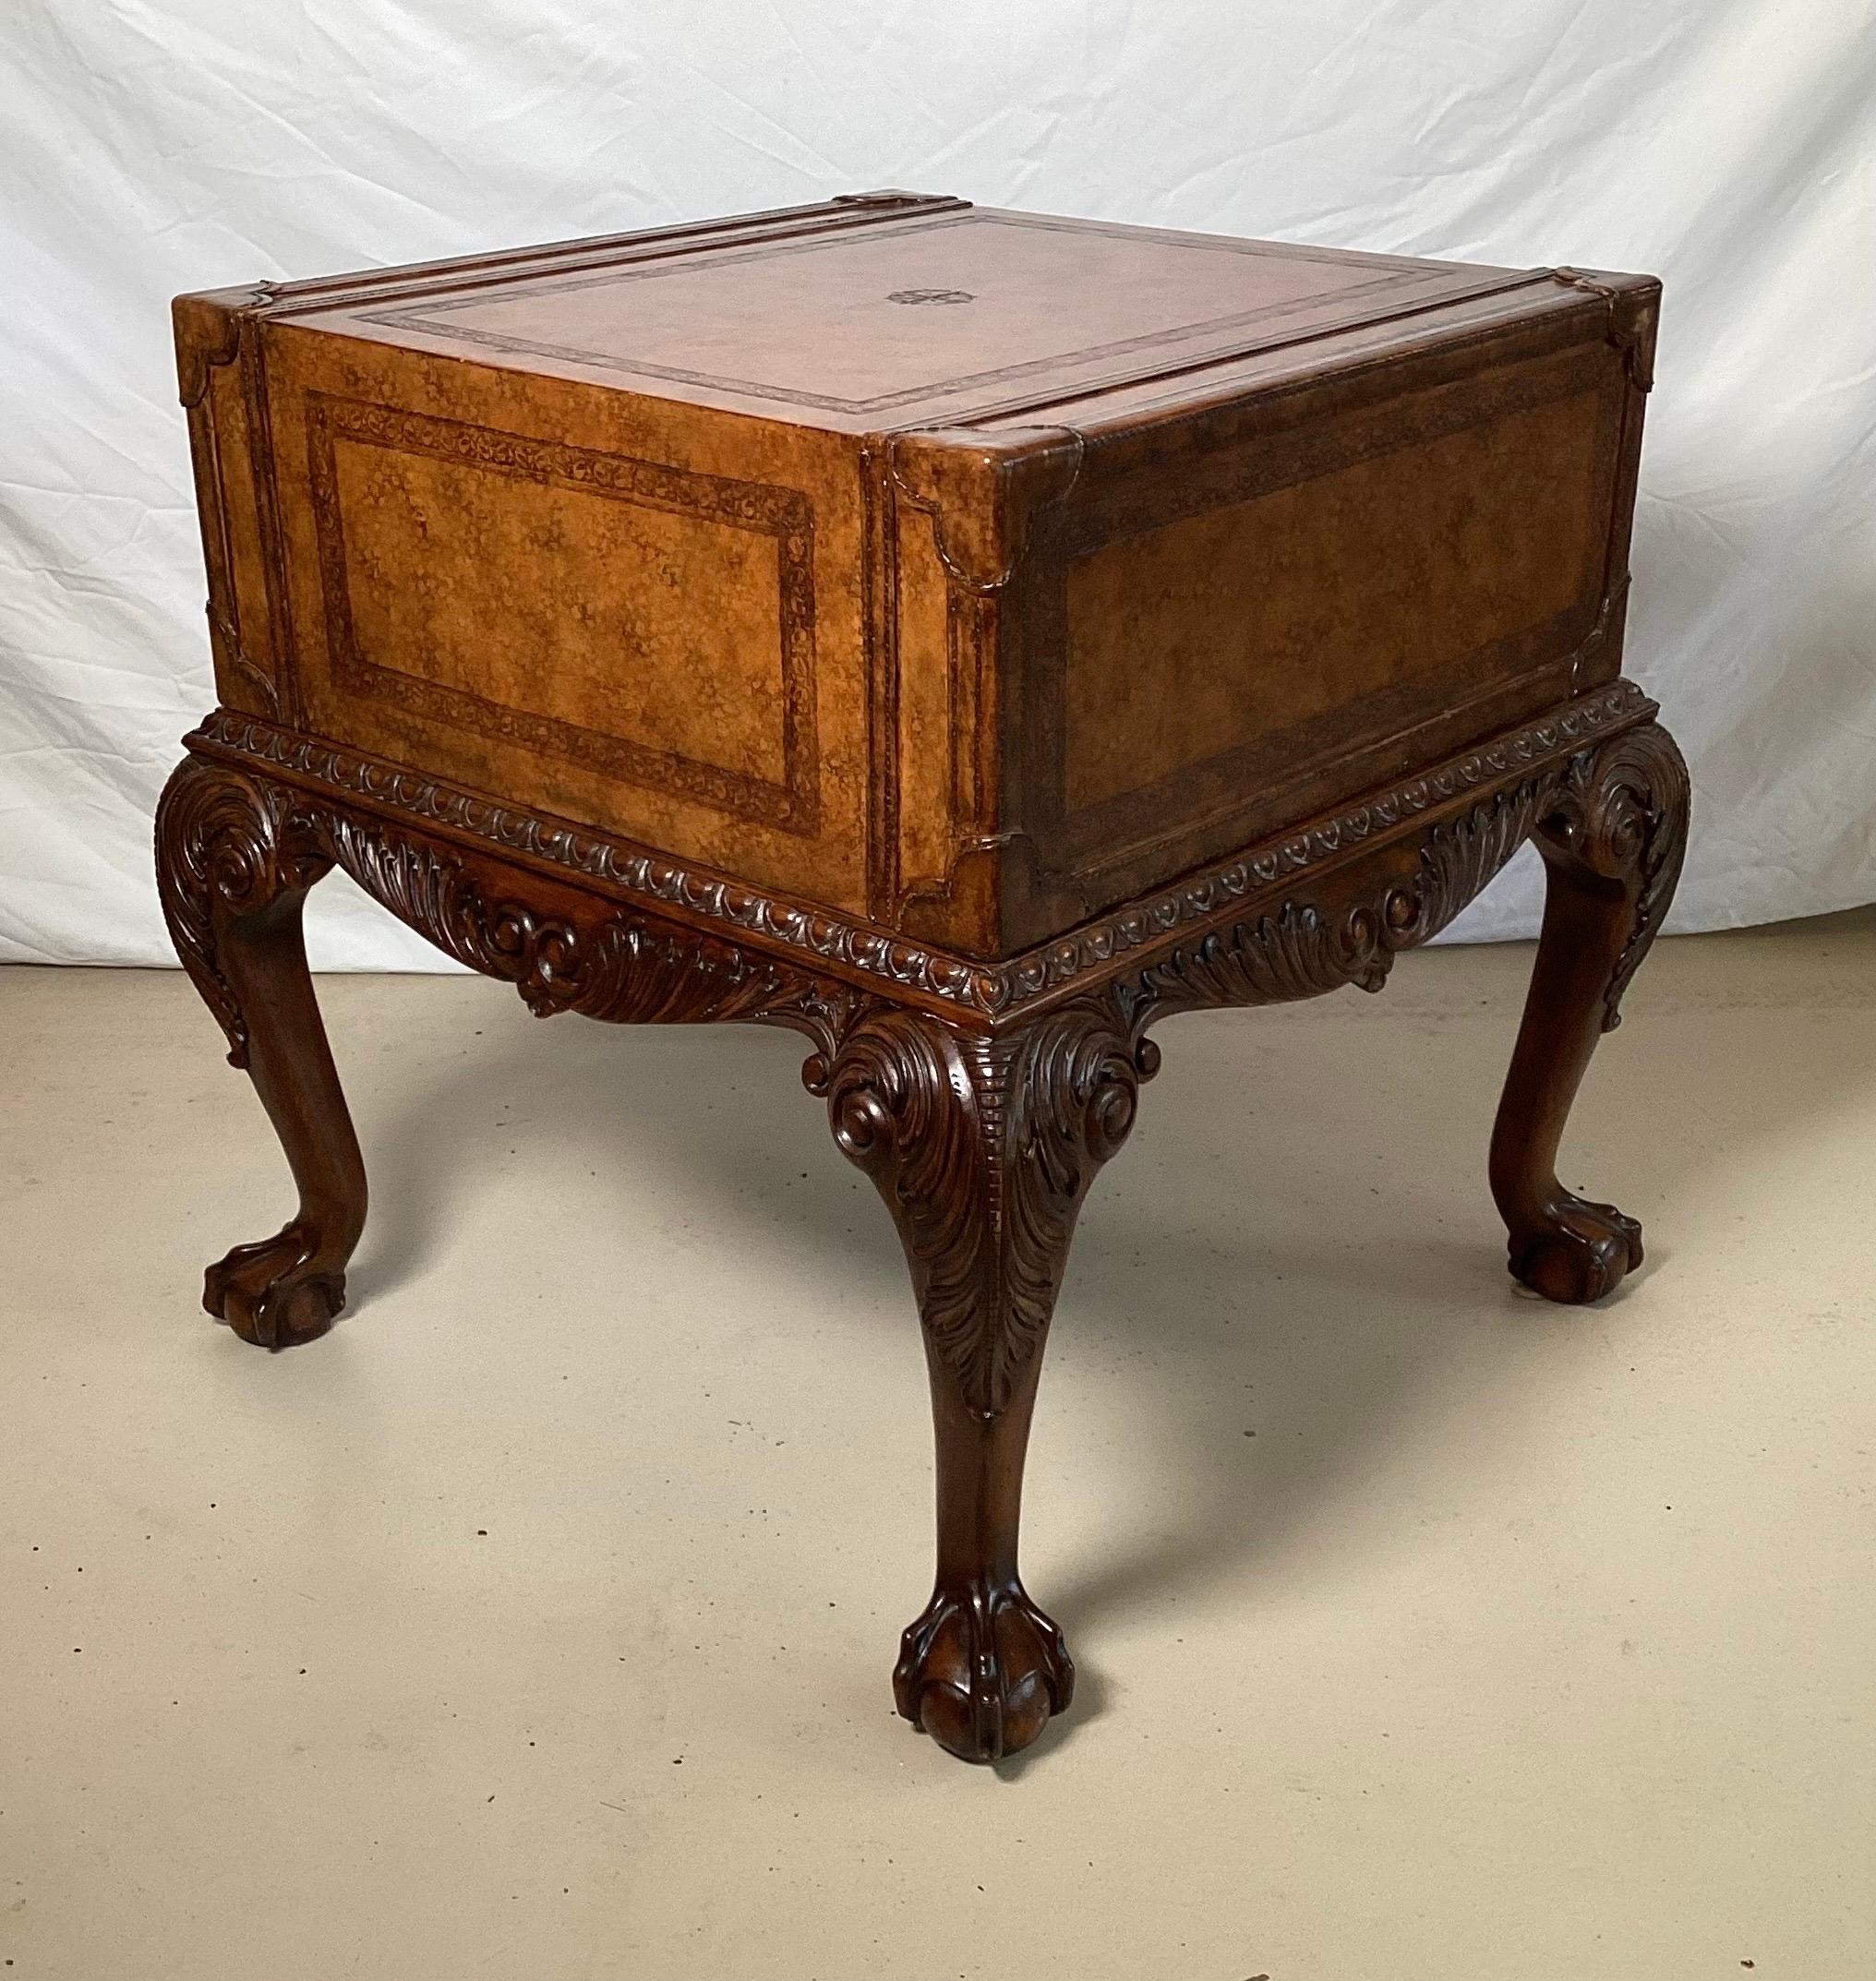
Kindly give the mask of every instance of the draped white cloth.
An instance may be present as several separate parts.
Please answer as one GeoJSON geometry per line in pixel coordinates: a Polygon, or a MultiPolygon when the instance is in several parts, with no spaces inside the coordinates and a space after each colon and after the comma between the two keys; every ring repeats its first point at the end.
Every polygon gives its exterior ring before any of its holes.
{"type": "MultiPolygon", "coordinates": [[[[1876,898],[1876,20],[1870,0],[1041,0],[923,6],[891,0],[322,0],[240,7],[223,0],[10,0],[0,27],[0,959],[133,963],[169,960],[150,880],[147,822],[180,734],[212,700],[184,421],[175,402],[166,306],[174,291],[649,225],[889,184],[1064,213],[1519,265],[1565,263],[1659,272],[1667,290],[1637,520],[1629,666],[1664,703],[1695,772],[1696,828],[1673,926],[1702,929],[1832,909],[1876,898]]],[[[441,966],[441,960],[335,880],[314,895],[314,960],[340,967],[441,966]]],[[[1466,918],[1461,932],[1494,937],[1534,927],[1537,882],[1527,857],[1466,918]]]]}

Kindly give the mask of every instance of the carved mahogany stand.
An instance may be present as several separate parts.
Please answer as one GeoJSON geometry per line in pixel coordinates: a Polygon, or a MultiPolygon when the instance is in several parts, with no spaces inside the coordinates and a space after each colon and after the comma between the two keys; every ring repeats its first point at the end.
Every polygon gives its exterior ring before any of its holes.
{"type": "Polygon", "coordinates": [[[1678,752],[1639,690],[1620,680],[1352,810],[1258,846],[1010,962],[975,963],[682,869],[667,859],[226,710],[209,719],[168,784],[156,825],[160,886],[174,944],[276,1126],[299,1191],[299,1211],[276,1237],[239,1248],[208,1270],[204,1303],[245,1339],[274,1350],[321,1334],[343,1306],[345,1266],[366,1218],[365,1171],[314,1000],[299,930],[306,892],[336,863],[410,926],[468,966],[516,984],[533,1010],[646,1023],[740,1020],[793,1027],[811,1041],[805,1085],[825,1099],[836,1142],[873,1180],[902,1235],[925,1333],[937,1436],[938,1573],[931,1603],[906,1632],[894,1683],[899,1711],[957,1756],[989,1761],[1025,1747],[1070,1699],[1075,1674],[1060,1632],[1023,1590],[1016,1561],[1020,1485],[1041,1353],[1076,1218],[1097,1170],[1123,1145],[1159,1054],[1148,1029],[1177,1011],[1296,1000],[1351,983],[1378,990],[1394,955],[1446,925],[1529,836],[1548,863],[1548,902],[1531,990],[1491,1143],[1490,1185],[1509,1229],[1510,1271],[1549,1300],[1581,1303],[1604,1296],[1642,1258],[1639,1225],[1562,1187],[1555,1162],[1568,1111],[1593,1047],[1658,929],[1679,872],[1690,787],[1678,752]]]}
{"type": "Polygon", "coordinates": [[[205,1301],[247,1339],[279,1348],[330,1326],[365,1214],[366,1179],[309,986],[299,928],[305,892],[335,863],[450,954],[517,985],[533,1009],[641,1022],[742,1020],[793,1027],[842,1151],[870,1174],[899,1228],[921,1311],[937,1427],[938,1577],[895,1675],[899,1710],[957,1755],[989,1760],[1023,1747],[1070,1699],[1073,1665],[1017,1574],[1020,1481],[1042,1349],[1076,1215],[1096,1171],[1125,1141],[1164,1015],[1382,985],[1393,956],[1446,924],[1527,837],[1549,862],[1549,907],[1489,1166],[1517,1276],[1552,1300],[1596,1299],[1640,1261],[1639,1228],[1557,1183],[1555,1155],[1586,1060],[1661,921],[1681,861],[1688,779],[1652,705],[1621,674],[1630,531],[1661,285],[1645,274],[1460,264],[977,208],[953,196],[881,189],[759,213],[176,298],[219,702],[162,802],[158,865],[174,942],[278,1128],[301,1194],[294,1221],[210,1270],[205,1301]]]}

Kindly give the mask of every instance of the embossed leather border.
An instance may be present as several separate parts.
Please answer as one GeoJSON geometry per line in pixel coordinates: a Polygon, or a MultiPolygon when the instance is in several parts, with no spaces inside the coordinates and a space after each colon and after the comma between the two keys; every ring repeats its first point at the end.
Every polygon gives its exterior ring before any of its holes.
{"type": "Polygon", "coordinates": [[[1418,827],[1441,810],[1655,715],[1657,707],[1633,682],[1619,679],[1334,814],[1247,849],[1008,961],[982,963],[904,941],[889,931],[775,896],[617,838],[523,810],[247,714],[219,708],[184,742],[194,752],[267,771],[540,864],[705,925],[719,924],[781,952],[806,954],[859,981],[888,986],[905,998],[991,1023],[1111,974],[1124,957],[1139,963],[1209,924],[1241,916],[1246,906],[1369,845],[1418,827]]]}
{"type": "MultiPolygon", "coordinates": [[[[1431,385],[1407,400],[1350,413],[1326,427],[1305,427],[1219,450],[1180,474],[1136,469],[1107,486],[1085,472],[1077,503],[1043,509],[1033,530],[1032,615],[1026,628],[1028,679],[1025,745],[1034,794],[1026,822],[1052,883],[1148,858],[1168,840],[1246,823],[1247,792],[1280,798],[1285,766],[1316,762],[1331,752],[1380,754],[1424,702],[1425,673],[1330,706],[1273,733],[1256,736],[1079,807],[1068,803],[1070,594],[1076,565],[1135,538],[1293,490],[1374,462],[1402,459],[1461,435],[1484,433],[1513,416],[1581,400],[1593,402],[1598,438],[1587,505],[1592,537],[1611,507],[1623,402],[1600,346],[1582,344],[1476,381],[1466,393],[1431,385]]],[[[1594,639],[1607,611],[1599,565],[1586,573],[1584,592],[1557,615],[1440,663],[1451,714],[1466,704],[1521,699],[1496,717],[1508,721],[1548,699],[1545,672],[1569,673],[1577,648],[1594,639]]]]}
{"type": "Polygon", "coordinates": [[[814,519],[808,497],[790,486],[726,478],[316,391],[307,401],[308,465],[330,666],[343,687],[486,738],[514,743],[645,787],[704,802],[718,810],[791,834],[812,837],[820,824],[815,675],[814,519]],[[342,440],[459,463],[547,486],[566,488],[767,535],[776,546],[780,606],[777,634],[783,678],[783,784],[525,710],[379,665],[361,652],[352,617],[343,522],[338,490],[335,442],[342,440]]]}
{"type": "MultiPolygon", "coordinates": [[[[1181,363],[1225,363],[1290,338],[1279,326],[1326,299],[1316,294],[999,366],[860,398],[812,392],[523,337],[446,320],[451,316],[505,297],[474,294],[372,312],[366,320],[387,328],[459,340],[488,350],[699,386],[723,392],[853,415],[881,414],[1114,358],[1159,353],[1145,367],[1127,370],[1125,379],[1153,378],[1171,354],[1181,363]],[[1227,340],[1217,353],[1184,350],[1210,335],[1227,340]],[[1270,326],[1269,335],[1245,342],[1240,334],[1257,325],[1270,326]]],[[[1311,342],[1549,279],[1547,271],[1508,271],[1437,288],[1433,278],[1464,265],[1315,249],[1150,229],[1131,229],[1128,234],[1194,250],[1345,264],[1353,258],[1374,266],[1374,278],[1335,293],[1334,301],[1386,297],[1386,304],[1343,309],[1303,334],[1311,342]]],[[[653,281],[742,261],[836,249],[888,236],[971,225],[1004,225],[1044,231],[1105,234],[1104,226],[1054,217],[966,209],[838,235],[741,246],[712,256],[708,262],[656,263],[529,282],[531,295],[631,282],[653,281]]],[[[1101,378],[1102,390],[1123,381],[1101,378]]]]}

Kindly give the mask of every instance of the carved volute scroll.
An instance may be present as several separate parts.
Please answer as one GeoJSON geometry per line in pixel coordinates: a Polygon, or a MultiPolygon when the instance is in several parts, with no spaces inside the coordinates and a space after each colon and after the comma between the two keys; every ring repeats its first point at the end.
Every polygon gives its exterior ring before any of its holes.
{"type": "Polygon", "coordinates": [[[810,1087],[825,1093],[836,1143],[872,1179],[901,1233],[932,1351],[947,1365],[968,1406],[982,1418],[997,1415],[1046,1333],[1076,1214],[1095,1173],[1122,1146],[1133,1123],[1143,1062],[1110,998],[1082,998],[1004,1036],[969,1034],[903,1007],[872,1009],[848,1034],[834,1063],[809,1062],[810,1087]]]}
{"type": "Polygon", "coordinates": [[[228,918],[258,914],[271,906],[283,891],[306,891],[331,864],[303,816],[296,816],[290,793],[279,785],[187,757],[172,775],[158,805],[155,834],[156,871],[165,919],[179,958],[228,1039],[230,1064],[245,1068],[248,1059],[248,1023],[221,964],[219,925],[228,918]]]}
{"type": "Polygon", "coordinates": [[[1034,513],[1065,498],[1080,471],[1085,442],[1070,428],[1045,426],[986,430],[933,428],[907,430],[894,436],[889,449],[890,475],[903,500],[930,514],[938,555],[953,582],[969,594],[993,594],[1007,585],[1025,551],[1034,513]]]}
{"type": "Polygon", "coordinates": [[[1621,889],[1629,905],[1627,933],[1602,995],[1602,1029],[1611,1031],[1620,1023],[1620,1001],[1658,932],[1677,887],[1684,858],[1691,793],[1686,763],[1669,733],[1656,723],[1632,728],[1572,760],[1567,778],[1538,828],[1538,844],[1547,859],[1572,865],[1621,889]]]}

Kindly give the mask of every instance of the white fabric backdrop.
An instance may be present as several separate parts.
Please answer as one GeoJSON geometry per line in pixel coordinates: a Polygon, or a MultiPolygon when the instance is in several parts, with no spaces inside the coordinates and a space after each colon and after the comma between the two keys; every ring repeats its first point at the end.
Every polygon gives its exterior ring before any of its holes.
{"type": "MultiPolygon", "coordinates": [[[[1674,926],[1712,928],[1876,899],[1876,11],[1869,0],[1199,0],[1179,6],[1137,0],[4,0],[0,33],[0,958],[139,963],[169,960],[149,873],[148,817],[180,734],[212,701],[185,431],[174,388],[165,305],[174,291],[648,225],[890,184],[1066,213],[1513,264],[1566,262],[1660,272],[1667,287],[1637,524],[1629,666],[1666,704],[1695,769],[1697,828],[1674,926]]],[[[334,879],[314,895],[314,960],[343,966],[442,966],[441,959],[334,879]]],[[[1475,937],[1529,930],[1538,893],[1528,858],[1462,925],[1475,937]]]]}

